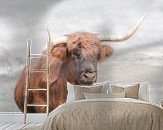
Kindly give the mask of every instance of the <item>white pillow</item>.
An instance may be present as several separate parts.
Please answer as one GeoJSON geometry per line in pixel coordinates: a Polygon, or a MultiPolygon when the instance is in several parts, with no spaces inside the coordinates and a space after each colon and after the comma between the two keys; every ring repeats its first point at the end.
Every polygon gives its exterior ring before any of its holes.
{"type": "Polygon", "coordinates": [[[143,82],[145,83],[140,83],[139,92],[138,98],[139,100],[148,101],[149,103],[150,100],[150,96],[149,98],[150,93],[149,95],[150,91],[149,92],[150,87],[150,84],[147,82],[143,82]]]}
{"type": "Polygon", "coordinates": [[[67,97],[67,101],[65,102],[70,102],[75,101],[75,96],[74,89],[73,85],[68,82],[67,83],[67,88],[68,92],[67,97]]]}
{"type": "Polygon", "coordinates": [[[110,94],[102,93],[84,93],[84,97],[87,99],[98,98],[125,98],[125,93],[114,93],[110,94]]]}
{"type": "Polygon", "coordinates": [[[163,108],[163,98],[160,102],[160,104],[163,108]]]}
{"type": "MultiPolygon", "coordinates": [[[[68,89],[67,101],[65,102],[70,102],[75,101],[75,97],[74,86],[77,86],[75,87],[80,86],[84,86],[82,85],[72,85],[71,83],[67,82],[67,91],[68,89]]],[[[90,87],[88,86],[93,87],[101,85],[103,86],[101,92],[104,93],[110,93],[111,91],[110,92],[111,88],[110,90],[110,84],[109,86],[110,81],[103,81],[105,82],[98,83],[92,84],[94,85],[88,85],[84,87],[90,87]]]]}
{"type": "MultiPolygon", "coordinates": [[[[88,86],[78,85],[74,85],[68,82],[67,83],[67,91],[68,89],[67,101],[65,102],[69,102],[76,101],[75,94],[74,86],[75,87],[95,87],[101,85],[101,84],[87,85],[88,86]]],[[[102,83],[102,85],[103,85],[103,84],[102,83]]]]}
{"type": "MultiPolygon", "coordinates": [[[[138,99],[141,100],[149,102],[150,100],[150,85],[148,81],[141,83],[140,84],[138,95],[138,99]]],[[[112,82],[111,81],[109,85],[111,86],[112,85],[118,85],[116,83],[112,82]]],[[[130,86],[128,85],[121,85],[125,87],[130,86]]],[[[112,93],[112,90],[111,91],[112,93]]]]}
{"type": "MultiPolygon", "coordinates": [[[[146,101],[150,101],[150,93],[149,95],[150,91],[150,84],[147,82],[142,82],[144,83],[140,83],[138,98],[140,100],[146,101]]],[[[67,98],[67,102],[70,102],[75,101],[74,87],[73,86],[75,85],[73,85],[68,82],[67,83],[67,87],[68,93],[67,98]]],[[[102,87],[102,93],[111,93],[111,84],[115,84],[115,85],[117,84],[110,81],[105,81],[101,83],[96,83],[93,85],[95,85],[103,84],[104,87],[102,87]]],[[[126,86],[125,84],[124,86],[126,86]]]]}

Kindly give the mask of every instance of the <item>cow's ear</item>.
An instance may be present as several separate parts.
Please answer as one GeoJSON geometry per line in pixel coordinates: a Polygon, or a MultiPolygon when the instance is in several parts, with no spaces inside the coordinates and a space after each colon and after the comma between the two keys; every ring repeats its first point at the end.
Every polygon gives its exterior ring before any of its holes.
{"type": "Polygon", "coordinates": [[[56,57],[62,60],[65,60],[67,56],[67,43],[61,43],[59,44],[58,44],[54,46],[53,47],[51,51],[52,56],[56,57]]]}
{"type": "Polygon", "coordinates": [[[98,60],[102,60],[111,55],[112,55],[113,51],[112,47],[111,46],[103,45],[102,46],[100,49],[100,53],[98,59],[98,60]]]}

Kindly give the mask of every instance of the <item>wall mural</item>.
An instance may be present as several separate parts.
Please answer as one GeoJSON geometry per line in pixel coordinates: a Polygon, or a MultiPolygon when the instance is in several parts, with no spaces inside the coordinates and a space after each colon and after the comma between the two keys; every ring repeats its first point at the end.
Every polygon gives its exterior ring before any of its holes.
{"type": "MultiPolygon", "coordinates": [[[[68,1],[64,0],[60,1],[54,1],[50,0],[46,2],[42,0],[33,2],[32,0],[24,1],[19,1],[19,0],[12,2],[8,0],[4,2],[0,2],[0,26],[1,30],[0,35],[0,79],[1,83],[0,92],[0,112],[16,112],[22,110],[23,112],[23,102],[22,93],[23,89],[20,88],[24,82],[24,78],[21,74],[25,66],[26,50],[26,42],[29,38],[33,40],[32,49],[32,53],[42,53],[44,47],[48,39],[46,28],[50,30],[53,39],[69,34],[68,38],[69,38],[68,42],[71,43],[74,38],[82,37],[77,44],[71,45],[64,42],[58,46],[54,47],[50,59],[50,63],[54,64],[53,57],[58,56],[62,61],[65,57],[55,50],[59,47],[63,52],[66,45],[71,54],[69,58],[73,61],[70,67],[72,69],[76,68],[74,61],[82,58],[83,63],[79,66],[86,69],[83,73],[77,72],[78,78],[81,80],[71,79],[68,80],[77,84],[90,83],[97,78],[97,82],[101,82],[107,80],[122,84],[130,84],[147,81],[151,84],[150,89],[150,100],[159,104],[160,101],[163,97],[162,92],[163,94],[163,68],[162,70],[163,63],[162,52],[163,48],[162,41],[163,26],[162,28],[163,17],[161,17],[163,9],[163,4],[161,1],[143,0],[144,1],[128,0],[123,1],[117,0],[112,0],[108,1],[104,0],[100,1],[96,0],[90,0],[85,4],[82,0],[74,1],[76,0],[68,1]],[[113,42],[113,40],[104,40],[105,42],[101,44],[96,34],[106,37],[116,35],[122,35],[130,29],[145,12],[148,12],[148,14],[134,36],[132,36],[129,40],[121,42],[113,42]],[[93,55],[93,62],[90,62],[87,58],[88,54],[85,58],[79,53],[85,40],[92,42],[93,40],[93,44],[87,44],[89,55],[93,55]],[[97,61],[106,56],[111,56],[98,63],[97,71],[95,70],[97,61]],[[74,32],[90,32],[88,33],[77,33],[71,34],[74,32]],[[74,51],[70,51],[74,48],[78,48],[74,51]],[[20,89],[15,91],[16,86],[20,89]],[[91,68],[89,72],[87,67],[91,68]],[[98,52],[102,52],[101,56],[98,52]],[[95,62],[94,66],[91,64],[95,62]],[[16,104],[17,101],[18,107],[16,104]]],[[[56,91],[63,93],[61,94],[55,92],[54,94],[63,95],[57,102],[53,103],[54,105],[49,107],[51,110],[63,102],[65,102],[66,92],[63,86],[62,90],[57,88],[56,91]]],[[[51,79],[55,79],[56,74],[60,73],[60,68],[56,68],[62,63],[58,62],[54,67],[55,73],[51,79]]],[[[46,111],[43,109],[29,109],[33,112],[41,112],[46,111]]],[[[33,102],[44,102],[44,100],[38,98],[31,101],[33,102]]],[[[37,81],[32,80],[33,84],[39,86],[37,81]]],[[[67,79],[67,78],[62,78],[63,82],[64,86],[67,79]]],[[[41,80],[41,84],[45,84],[45,80],[41,80]]],[[[41,59],[39,65],[45,61],[41,59]]],[[[54,84],[53,80],[51,80],[51,84],[54,84]]],[[[44,79],[42,74],[40,77],[44,79]]]]}

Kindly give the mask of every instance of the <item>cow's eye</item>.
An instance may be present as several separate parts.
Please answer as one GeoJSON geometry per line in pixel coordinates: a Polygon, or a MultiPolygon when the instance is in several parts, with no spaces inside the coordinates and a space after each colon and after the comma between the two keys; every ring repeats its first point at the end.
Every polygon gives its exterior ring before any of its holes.
{"type": "Polygon", "coordinates": [[[81,53],[78,53],[76,54],[77,60],[81,60],[81,53]]]}
{"type": "Polygon", "coordinates": [[[81,60],[81,52],[80,51],[78,52],[73,53],[73,57],[77,60],[81,60]]]}
{"type": "Polygon", "coordinates": [[[81,55],[80,54],[74,55],[74,54],[71,56],[74,61],[80,61],[81,59],[81,55]]]}
{"type": "Polygon", "coordinates": [[[71,57],[75,60],[81,60],[81,51],[80,50],[74,49],[75,50],[71,51],[71,57]]]}

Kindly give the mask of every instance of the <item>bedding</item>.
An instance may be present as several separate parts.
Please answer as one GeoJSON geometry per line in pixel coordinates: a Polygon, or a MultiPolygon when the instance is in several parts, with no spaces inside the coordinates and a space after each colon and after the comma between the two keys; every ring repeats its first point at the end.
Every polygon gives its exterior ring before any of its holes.
{"type": "Polygon", "coordinates": [[[150,92],[149,88],[150,90],[150,84],[147,82],[142,82],[144,83],[140,83],[139,92],[138,96],[139,94],[138,99],[141,100],[146,101],[150,101],[150,96],[149,98],[150,92]]]}
{"type": "MultiPolygon", "coordinates": [[[[148,101],[149,103],[150,99],[150,85],[148,81],[144,81],[146,82],[136,83],[135,84],[139,84],[140,84],[139,89],[138,95],[138,99],[144,101],[148,101]]],[[[101,93],[112,93],[112,86],[119,86],[125,88],[130,87],[128,86],[133,86],[134,84],[133,85],[121,85],[123,84],[120,85],[111,81],[107,81],[109,80],[106,81],[101,83],[105,83],[105,85],[103,85],[101,93]]],[[[94,83],[97,84],[102,84],[100,83],[94,83]]]]}
{"type": "Polygon", "coordinates": [[[157,105],[139,100],[127,98],[93,98],[95,99],[91,99],[79,100],[74,102],[68,103],[63,104],[50,113],[50,114],[46,120],[42,128],[44,130],[162,130],[163,128],[163,109],[157,105]]]}
{"type": "Polygon", "coordinates": [[[113,93],[109,94],[101,93],[84,93],[84,95],[85,99],[98,98],[125,98],[125,93],[113,93]]]}
{"type": "Polygon", "coordinates": [[[138,99],[139,90],[140,84],[139,83],[137,84],[131,85],[125,88],[120,86],[112,85],[111,86],[113,94],[114,93],[125,93],[125,97],[127,98],[131,98],[138,99]]]}
{"type": "Polygon", "coordinates": [[[91,87],[79,86],[81,87],[74,87],[75,96],[75,100],[80,100],[85,99],[84,94],[84,93],[88,92],[86,93],[101,93],[101,89],[102,87],[100,84],[99,86],[91,87]]]}
{"type": "Polygon", "coordinates": [[[160,102],[160,104],[163,108],[163,98],[160,102]]]}
{"type": "Polygon", "coordinates": [[[105,82],[98,83],[91,85],[87,86],[81,85],[72,85],[71,83],[67,82],[67,91],[68,89],[67,101],[65,102],[72,102],[72,101],[84,99],[84,92],[91,92],[100,93],[104,93],[106,90],[106,93],[110,93],[110,89],[108,89],[109,87],[109,81],[103,81],[105,82]]]}
{"type": "Polygon", "coordinates": [[[101,93],[108,93],[106,94],[111,93],[111,88],[110,84],[113,82],[107,80],[103,82],[99,82],[92,84],[95,85],[100,85],[101,83],[102,86],[101,93]]]}
{"type": "Polygon", "coordinates": [[[65,102],[70,102],[75,101],[75,98],[74,89],[73,85],[68,82],[67,83],[67,90],[68,92],[67,97],[67,101],[65,102]]]}

